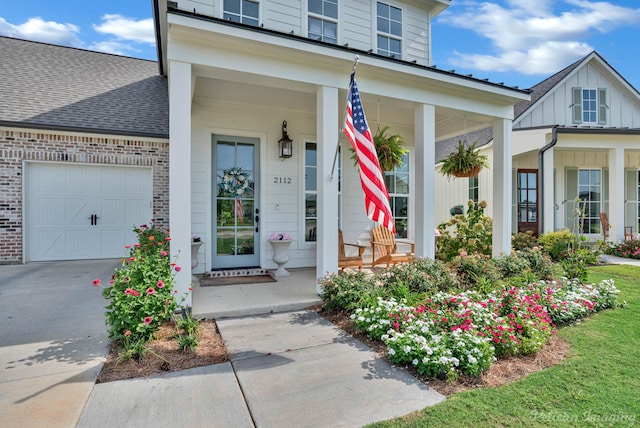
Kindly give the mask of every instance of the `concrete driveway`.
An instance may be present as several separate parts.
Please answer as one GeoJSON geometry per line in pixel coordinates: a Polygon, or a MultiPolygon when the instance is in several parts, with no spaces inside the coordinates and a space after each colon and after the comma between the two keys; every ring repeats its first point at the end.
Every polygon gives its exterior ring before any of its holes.
{"type": "Polygon", "coordinates": [[[106,303],[101,294],[101,289],[92,286],[92,280],[97,277],[107,282],[120,260],[82,261],[35,263],[21,265],[0,265],[0,404],[3,427],[69,427],[75,425],[86,403],[107,352],[107,328],[104,322],[104,307],[106,303]]]}

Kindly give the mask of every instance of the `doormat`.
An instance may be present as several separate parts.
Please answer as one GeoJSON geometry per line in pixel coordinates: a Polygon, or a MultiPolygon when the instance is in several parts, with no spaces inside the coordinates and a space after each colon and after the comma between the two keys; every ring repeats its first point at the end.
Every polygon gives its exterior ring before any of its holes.
{"type": "Polygon", "coordinates": [[[200,278],[200,286],[206,287],[207,286],[219,286],[226,285],[245,284],[264,283],[277,282],[277,280],[268,274],[262,274],[260,275],[230,276],[225,276],[206,278],[200,278]]]}

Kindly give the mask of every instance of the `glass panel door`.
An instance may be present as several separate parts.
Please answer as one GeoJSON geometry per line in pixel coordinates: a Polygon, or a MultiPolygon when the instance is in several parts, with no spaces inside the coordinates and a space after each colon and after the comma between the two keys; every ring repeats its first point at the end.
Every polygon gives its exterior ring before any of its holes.
{"type": "Polygon", "coordinates": [[[213,136],[213,170],[214,174],[212,190],[213,210],[213,228],[215,239],[213,245],[212,269],[225,268],[258,267],[260,262],[259,251],[260,247],[259,231],[258,178],[258,140],[238,137],[213,136]]]}
{"type": "Polygon", "coordinates": [[[537,218],[538,214],[537,203],[537,182],[538,174],[537,170],[527,170],[521,169],[517,171],[517,210],[518,232],[525,232],[531,230],[536,237],[538,234],[538,222],[537,218]]]}

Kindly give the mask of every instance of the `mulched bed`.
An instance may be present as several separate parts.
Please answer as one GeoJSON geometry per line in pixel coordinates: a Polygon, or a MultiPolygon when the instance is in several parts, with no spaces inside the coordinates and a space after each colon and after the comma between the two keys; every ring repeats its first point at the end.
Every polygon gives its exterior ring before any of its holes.
{"type": "MultiPolygon", "coordinates": [[[[98,383],[148,376],[229,361],[226,347],[218,331],[214,320],[203,320],[199,347],[194,351],[180,351],[176,342],[172,337],[176,329],[174,323],[168,323],[162,327],[155,340],[149,344],[151,351],[142,361],[128,360],[117,364],[117,351],[112,349],[98,378],[98,383]]],[[[462,376],[455,382],[421,376],[411,367],[403,367],[410,373],[438,392],[447,396],[474,388],[495,387],[523,378],[529,374],[549,367],[559,363],[568,355],[569,346],[554,335],[545,347],[534,355],[503,358],[495,362],[490,369],[479,377],[462,376]]],[[[332,313],[324,311],[322,304],[311,308],[338,327],[367,345],[382,358],[386,357],[386,346],[380,342],[373,341],[361,332],[356,331],[355,326],[346,313],[332,313]]]]}

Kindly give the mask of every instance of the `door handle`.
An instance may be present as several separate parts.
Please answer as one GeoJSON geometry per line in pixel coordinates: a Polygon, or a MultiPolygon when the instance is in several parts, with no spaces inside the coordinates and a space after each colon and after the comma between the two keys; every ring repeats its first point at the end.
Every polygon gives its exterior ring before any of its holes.
{"type": "Polygon", "coordinates": [[[91,223],[92,226],[97,225],[97,220],[99,217],[98,218],[97,214],[93,214],[87,218],[90,219],[91,223]]]}

